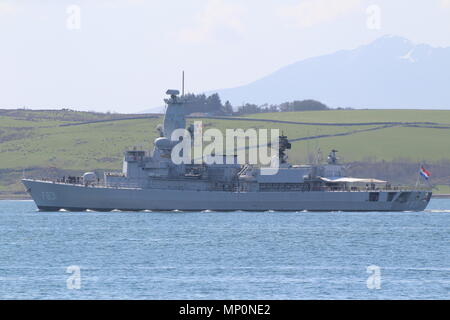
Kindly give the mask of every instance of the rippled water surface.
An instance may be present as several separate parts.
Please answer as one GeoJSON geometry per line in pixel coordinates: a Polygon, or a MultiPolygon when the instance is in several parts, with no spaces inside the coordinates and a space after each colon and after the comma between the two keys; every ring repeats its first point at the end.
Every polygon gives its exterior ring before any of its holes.
{"type": "Polygon", "coordinates": [[[433,199],[426,211],[417,213],[353,213],[331,212],[326,213],[242,212],[109,212],[38,212],[32,201],[0,201],[0,299],[430,299],[435,298],[450,299],[450,199],[433,199]],[[68,289],[78,285],[76,271],[79,266],[81,283],[79,289],[68,289]],[[370,287],[380,285],[380,289],[368,289],[368,277],[370,287]]]}

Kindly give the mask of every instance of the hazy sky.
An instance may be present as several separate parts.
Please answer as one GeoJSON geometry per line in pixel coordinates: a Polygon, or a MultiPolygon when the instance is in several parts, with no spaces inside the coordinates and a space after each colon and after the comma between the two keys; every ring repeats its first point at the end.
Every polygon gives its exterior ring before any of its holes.
{"type": "Polygon", "coordinates": [[[70,108],[101,111],[134,112],[160,106],[167,88],[180,88],[182,70],[186,71],[186,91],[199,92],[242,85],[268,74],[283,66],[305,58],[330,53],[342,49],[351,49],[387,34],[403,36],[415,42],[445,47],[450,46],[450,0],[234,0],[109,0],[0,0],[0,108],[28,107],[33,108],[70,108]]]}

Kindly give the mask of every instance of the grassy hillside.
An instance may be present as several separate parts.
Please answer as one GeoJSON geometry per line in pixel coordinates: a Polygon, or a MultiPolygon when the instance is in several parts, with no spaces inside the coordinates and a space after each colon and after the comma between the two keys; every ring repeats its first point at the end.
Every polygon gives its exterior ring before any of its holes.
{"type": "MultiPolygon", "coordinates": [[[[381,161],[389,161],[401,159],[407,159],[411,161],[436,162],[443,160],[450,159],[450,111],[404,110],[334,110],[332,111],[296,112],[249,115],[248,118],[273,119],[288,121],[327,123],[345,123],[364,124],[374,122],[399,122],[407,124],[416,122],[420,124],[415,127],[396,125],[378,130],[363,132],[356,134],[340,137],[326,138],[293,143],[298,153],[307,150],[313,150],[319,147],[323,150],[329,150],[334,147],[340,151],[340,155],[347,161],[360,161],[370,159],[381,161]]],[[[323,134],[328,131],[328,127],[303,125],[306,136],[323,134]]],[[[353,127],[344,127],[347,131],[372,128],[381,126],[353,127]]],[[[289,138],[295,138],[291,134],[289,138]]]]}
{"type": "MultiPolygon", "coordinates": [[[[77,112],[66,110],[56,111],[0,110],[0,195],[10,195],[12,191],[18,194],[24,190],[18,182],[24,169],[27,175],[45,175],[50,171],[59,173],[70,172],[82,172],[95,169],[120,170],[123,151],[134,146],[141,146],[146,149],[150,149],[154,140],[157,136],[155,126],[163,121],[161,117],[124,120],[129,117],[137,118],[149,115],[129,115],[77,112]]],[[[289,155],[292,162],[304,162],[319,148],[325,153],[334,148],[338,149],[340,155],[346,162],[365,161],[411,161],[432,164],[450,160],[450,111],[394,110],[336,110],[332,111],[298,112],[248,115],[246,121],[236,120],[202,119],[205,129],[212,127],[221,129],[232,128],[279,128],[291,139],[308,139],[293,142],[293,149],[289,155]],[[307,122],[331,124],[352,123],[352,126],[325,125],[324,126],[254,121],[258,119],[280,120],[295,122],[307,122]],[[395,125],[369,124],[372,122],[403,122],[395,125]],[[411,126],[411,122],[421,122],[416,126],[411,126]]],[[[450,184],[444,177],[440,184],[450,184]]]]}
{"type": "Polygon", "coordinates": [[[272,119],[285,120],[290,121],[313,122],[331,123],[354,122],[358,123],[375,122],[432,122],[450,124],[450,111],[436,110],[405,110],[395,109],[381,110],[341,110],[319,111],[294,112],[276,113],[266,113],[250,115],[245,116],[251,118],[272,119]]]}

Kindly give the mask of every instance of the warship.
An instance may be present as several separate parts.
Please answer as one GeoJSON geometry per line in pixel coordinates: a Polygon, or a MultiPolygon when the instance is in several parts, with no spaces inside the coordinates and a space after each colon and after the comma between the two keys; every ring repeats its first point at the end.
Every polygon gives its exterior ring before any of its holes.
{"type": "Polygon", "coordinates": [[[429,203],[432,193],[430,189],[416,186],[393,186],[389,182],[377,179],[349,177],[345,175],[345,167],[338,160],[336,150],[332,150],[324,163],[293,165],[288,162],[286,153],[291,147],[288,138],[282,134],[279,138],[278,148],[280,161],[276,174],[264,175],[260,166],[246,163],[240,164],[236,161],[236,155],[223,155],[234,159],[220,163],[188,163],[176,164],[171,157],[175,143],[171,138],[173,131],[179,129],[186,129],[186,99],[176,90],[168,90],[163,126],[159,128],[160,136],[155,139],[152,151],[133,149],[124,152],[122,172],[104,172],[103,177],[99,177],[93,172],[86,172],[83,176],[58,179],[22,179],[23,184],[40,211],[82,211],[86,210],[99,211],[139,211],[143,210],[160,211],[202,211],[206,210],[217,211],[362,211],[423,211],[429,203]]]}

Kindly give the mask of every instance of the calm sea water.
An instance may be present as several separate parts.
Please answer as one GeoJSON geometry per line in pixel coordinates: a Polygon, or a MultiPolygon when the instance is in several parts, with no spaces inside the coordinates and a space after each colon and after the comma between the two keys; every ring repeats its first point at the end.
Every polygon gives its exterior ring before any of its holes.
{"type": "Polygon", "coordinates": [[[427,211],[418,213],[351,213],[331,212],[327,213],[239,212],[228,213],[216,212],[173,212],[169,213],[149,212],[114,212],[110,213],[88,212],[62,212],[52,213],[38,212],[32,201],[0,201],[0,299],[419,299],[450,299],[450,200],[432,200],[427,211]],[[366,282],[370,276],[372,287],[380,283],[380,289],[369,289],[366,282]],[[80,289],[69,289],[77,286],[77,267],[80,271],[80,289]]]}

